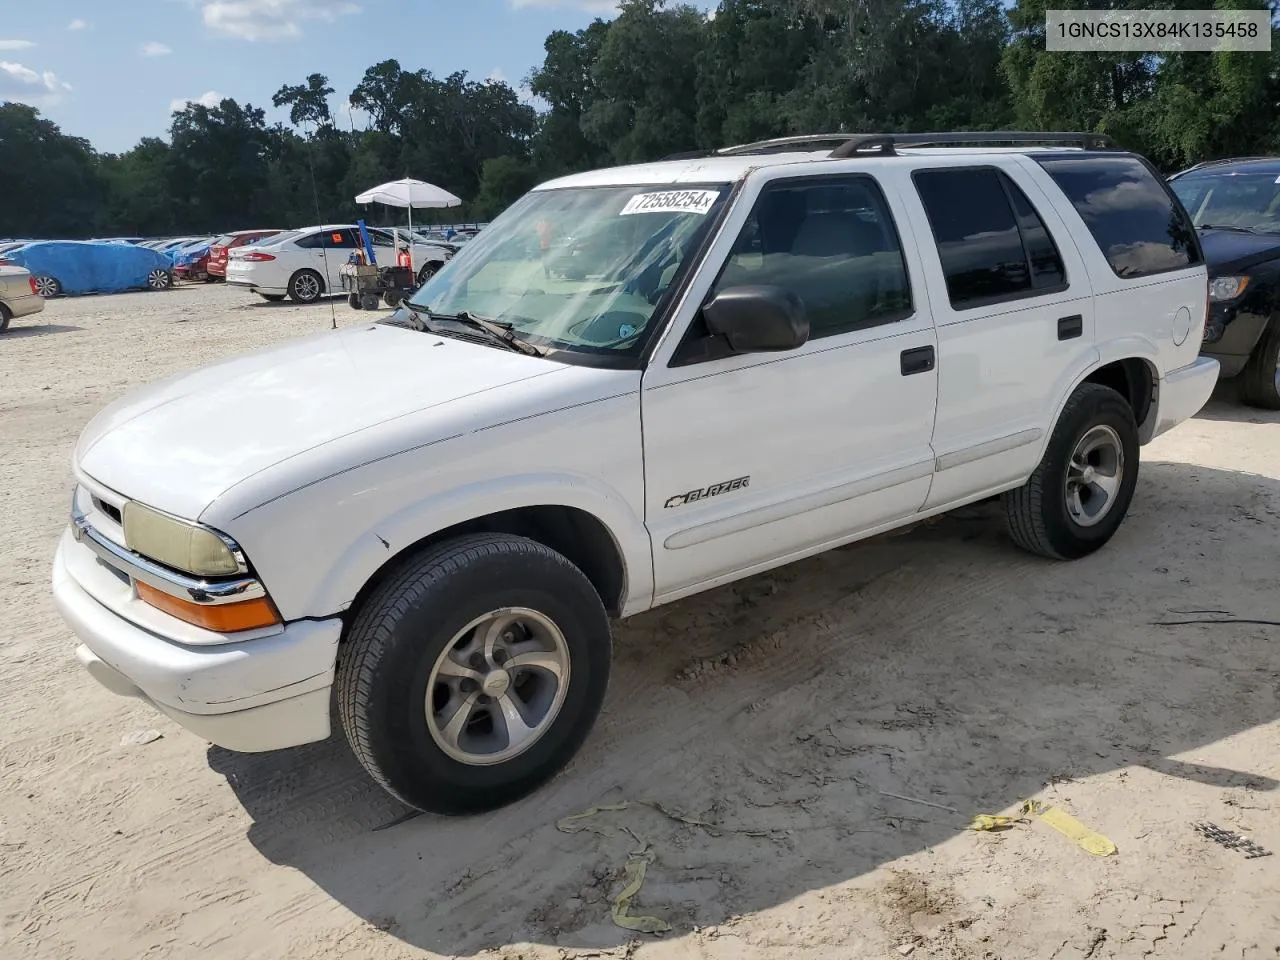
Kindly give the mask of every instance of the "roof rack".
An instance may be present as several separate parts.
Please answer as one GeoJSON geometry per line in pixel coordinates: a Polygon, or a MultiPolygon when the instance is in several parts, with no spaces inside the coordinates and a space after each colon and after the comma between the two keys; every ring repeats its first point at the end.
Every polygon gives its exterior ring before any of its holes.
{"type": "Polygon", "coordinates": [[[723,148],[715,151],[715,155],[724,156],[735,156],[787,152],[808,147],[818,151],[828,146],[838,146],[848,140],[851,135],[847,133],[830,133],[826,134],[813,134],[776,138],[723,148]]]}
{"type": "Polygon", "coordinates": [[[1116,145],[1112,138],[1104,134],[1088,132],[974,131],[954,132],[871,134],[862,134],[849,137],[832,151],[831,159],[846,158],[874,151],[877,155],[893,156],[898,146],[922,146],[996,144],[1072,144],[1087,149],[1114,149],[1116,145]]]}

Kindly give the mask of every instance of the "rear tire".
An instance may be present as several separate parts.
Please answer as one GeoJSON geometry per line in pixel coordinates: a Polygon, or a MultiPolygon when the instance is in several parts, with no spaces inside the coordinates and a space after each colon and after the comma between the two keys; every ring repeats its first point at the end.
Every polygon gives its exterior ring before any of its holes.
{"type": "Polygon", "coordinates": [[[170,272],[161,268],[155,268],[148,273],[147,280],[147,288],[153,291],[161,291],[170,289],[173,285],[174,281],[173,274],[170,272]]]}
{"type": "Polygon", "coordinates": [[[62,292],[62,286],[59,280],[55,277],[44,275],[34,276],[37,287],[37,290],[42,297],[47,299],[59,296],[62,292]]]}
{"type": "Polygon", "coordinates": [[[1249,406],[1271,410],[1280,410],[1280,315],[1273,315],[1263,335],[1255,347],[1239,378],[1239,389],[1242,400],[1249,406]]]}
{"type": "Polygon", "coordinates": [[[9,308],[4,304],[0,302],[0,333],[4,332],[10,325],[12,318],[12,314],[9,308]]]}
{"type": "Polygon", "coordinates": [[[473,813],[505,805],[536,789],[557,773],[579,749],[599,711],[607,687],[611,653],[609,625],[601,600],[584,574],[560,554],[535,541],[509,535],[483,534],[460,537],[432,546],[400,563],[359,607],[348,632],[335,682],[338,713],[353,751],[370,775],[389,792],[416,809],[443,814],[473,813]]]}
{"type": "Polygon", "coordinates": [[[1132,409],[1120,393],[1098,384],[1084,383],[1070,396],[1061,413],[1041,462],[1025,485],[1003,495],[1009,535],[1023,550],[1054,559],[1079,559],[1097,550],[1111,539],[1126,515],[1136,487],[1139,464],[1138,432],[1132,409]]]}
{"type": "Polygon", "coordinates": [[[303,304],[310,304],[319,300],[324,291],[324,283],[320,275],[311,269],[303,269],[293,275],[289,283],[289,298],[295,302],[303,304]]]}

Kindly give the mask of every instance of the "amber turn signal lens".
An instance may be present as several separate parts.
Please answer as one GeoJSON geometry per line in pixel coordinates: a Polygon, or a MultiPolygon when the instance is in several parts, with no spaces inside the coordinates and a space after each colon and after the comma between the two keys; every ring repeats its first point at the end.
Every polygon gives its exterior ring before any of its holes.
{"type": "Polygon", "coordinates": [[[280,623],[280,617],[270,600],[265,597],[247,601],[215,605],[198,604],[175,597],[138,580],[136,587],[139,599],[160,610],[188,623],[216,632],[229,633],[272,626],[280,623]]]}

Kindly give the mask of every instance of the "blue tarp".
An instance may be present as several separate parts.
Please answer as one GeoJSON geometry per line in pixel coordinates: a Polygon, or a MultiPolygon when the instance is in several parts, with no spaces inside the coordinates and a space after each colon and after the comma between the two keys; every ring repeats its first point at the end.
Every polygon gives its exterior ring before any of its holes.
{"type": "Polygon", "coordinates": [[[28,269],[33,276],[49,276],[58,280],[65,294],[107,293],[146,288],[148,275],[155,269],[171,270],[172,262],[168,256],[146,248],[124,243],[81,241],[37,241],[6,254],[5,259],[28,269]]]}
{"type": "Polygon", "coordinates": [[[207,254],[212,244],[212,240],[201,240],[194,243],[166,251],[171,258],[174,266],[181,266],[193,264],[207,254]]]}

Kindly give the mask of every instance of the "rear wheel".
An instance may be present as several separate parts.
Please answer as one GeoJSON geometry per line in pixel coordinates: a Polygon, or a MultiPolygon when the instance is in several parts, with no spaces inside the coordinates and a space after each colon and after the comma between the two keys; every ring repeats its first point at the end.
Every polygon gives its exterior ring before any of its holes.
{"type": "Polygon", "coordinates": [[[324,287],[322,279],[318,273],[307,268],[294,274],[289,283],[289,296],[295,302],[307,304],[313,303],[319,299],[323,292],[324,287]]]}
{"type": "Polygon", "coordinates": [[[1065,404],[1040,464],[1024,486],[1003,495],[1010,538],[1025,550],[1055,559],[1076,559],[1098,550],[1113,536],[1126,514],[1136,486],[1139,461],[1138,433],[1131,406],[1115,390],[1088,382],[1077,389],[1065,404]]]}
{"type": "Polygon", "coordinates": [[[534,790],[558,772],[580,747],[600,708],[607,687],[611,650],[608,620],[599,597],[583,573],[560,554],[535,541],[508,535],[485,534],[462,537],[433,546],[403,562],[362,604],[351,623],[336,677],[337,705],[343,728],[359,761],[382,787],[420,810],[449,814],[476,812],[504,805],[534,790]]]}
{"type": "Polygon", "coordinates": [[[42,297],[47,299],[59,296],[63,290],[59,280],[51,276],[44,275],[40,275],[33,278],[36,284],[37,291],[42,297]]]}
{"type": "Polygon", "coordinates": [[[12,314],[9,308],[4,304],[0,302],[0,333],[8,328],[12,319],[12,314]]]}
{"type": "Polygon", "coordinates": [[[1245,403],[1254,407],[1273,410],[1280,409],[1280,315],[1271,318],[1266,330],[1253,351],[1239,379],[1240,394],[1245,403]]]}
{"type": "Polygon", "coordinates": [[[282,302],[285,298],[285,294],[273,294],[261,293],[258,295],[268,302],[282,302]]]}
{"type": "Polygon", "coordinates": [[[173,276],[168,270],[161,268],[156,268],[149,272],[147,278],[147,285],[150,290],[157,291],[167,290],[173,286],[173,276]]]}

